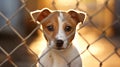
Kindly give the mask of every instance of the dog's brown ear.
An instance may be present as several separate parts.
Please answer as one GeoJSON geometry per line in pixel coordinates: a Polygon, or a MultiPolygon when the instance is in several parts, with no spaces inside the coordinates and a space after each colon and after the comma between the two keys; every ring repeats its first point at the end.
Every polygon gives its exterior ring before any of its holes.
{"type": "Polygon", "coordinates": [[[71,19],[72,17],[77,23],[82,22],[83,23],[85,19],[86,14],[83,12],[78,11],[74,10],[70,10],[67,12],[71,15],[71,19]]]}
{"type": "Polygon", "coordinates": [[[31,12],[31,16],[34,21],[39,21],[40,22],[45,18],[51,13],[51,10],[47,8],[43,8],[45,9],[38,10],[31,12]]]}
{"type": "Polygon", "coordinates": [[[39,14],[37,18],[38,21],[41,21],[48,16],[51,12],[49,9],[43,9],[39,14]]]}

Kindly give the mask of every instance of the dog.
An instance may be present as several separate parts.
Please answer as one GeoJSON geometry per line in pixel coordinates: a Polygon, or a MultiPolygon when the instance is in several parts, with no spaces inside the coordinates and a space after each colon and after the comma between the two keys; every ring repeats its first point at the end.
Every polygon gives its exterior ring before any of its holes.
{"type": "Polygon", "coordinates": [[[43,8],[45,9],[34,11],[32,13],[32,18],[34,18],[34,22],[35,21],[39,22],[42,26],[44,36],[47,41],[47,47],[46,47],[41,55],[40,57],[39,55],[39,62],[37,63],[37,67],[82,67],[82,63],[79,52],[78,51],[73,44],[72,41],[74,38],[76,31],[76,27],[79,23],[83,23],[85,19],[86,15],[84,12],[79,11],[71,9],[67,11],[57,10],[51,10],[47,8],[43,8]]]}

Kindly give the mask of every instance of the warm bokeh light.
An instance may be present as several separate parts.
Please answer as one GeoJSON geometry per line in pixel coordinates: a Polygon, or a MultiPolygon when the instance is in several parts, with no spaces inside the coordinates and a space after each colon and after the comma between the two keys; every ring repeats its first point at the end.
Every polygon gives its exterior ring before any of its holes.
{"type": "Polygon", "coordinates": [[[75,5],[77,2],[73,0],[68,0],[70,1],[66,0],[55,0],[57,8],[59,9],[66,10],[70,9],[74,9],[76,5],[75,5]]]}
{"type": "MultiPolygon", "coordinates": [[[[0,3],[0,67],[31,67],[35,66],[39,59],[41,60],[41,58],[37,57],[37,56],[41,55],[43,51],[47,46],[47,42],[44,37],[42,31],[38,28],[38,24],[40,24],[38,21],[32,20],[33,18],[30,13],[35,10],[39,11],[40,9],[47,8],[51,9],[52,10],[66,10],[64,11],[71,9],[78,10],[82,11],[86,13],[86,19],[84,23],[79,25],[78,25],[75,37],[73,41],[73,45],[76,47],[80,54],[82,61],[83,67],[120,67],[120,0],[1,0],[0,3]]],[[[39,12],[33,15],[37,18],[39,12]]],[[[46,54],[42,55],[45,56],[45,55],[46,54]]],[[[50,51],[49,49],[48,52],[50,51]]],[[[77,59],[76,57],[75,60],[77,59]]]]}

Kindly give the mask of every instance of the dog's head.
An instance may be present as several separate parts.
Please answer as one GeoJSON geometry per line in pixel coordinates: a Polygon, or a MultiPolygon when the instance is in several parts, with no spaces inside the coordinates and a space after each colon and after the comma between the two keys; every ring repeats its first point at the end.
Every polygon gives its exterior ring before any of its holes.
{"type": "Polygon", "coordinates": [[[70,46],[72,40],[73,40],[75,33],[76,29],[76,25],[81,22],[82,24],[84,21],[85,17],[85,13],[78,11],[74,10],[62,11],[58,11],[60,10],[53,11],[49,9],[43,9],[33,14],[33,16],[35,20],[40,22],[41,23],[43,28],[43,32],[47,41],[48,41],[49,45],[50,46],[54,46],[52,47],[59,50],[67,48],[69,46],[70,46]]]}

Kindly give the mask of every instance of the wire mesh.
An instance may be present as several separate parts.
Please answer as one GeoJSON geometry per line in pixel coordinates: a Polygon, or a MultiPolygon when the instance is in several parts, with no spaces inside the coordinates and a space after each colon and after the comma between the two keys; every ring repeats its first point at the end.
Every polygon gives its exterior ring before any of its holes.
{"type": "MultiPolygon", "coordinates": [[[[70,5],[74,6],[71,8],[73,9],[83,11],[87,13],[87,19],[84,24],[80,27],[78,31],[77,31],[82,41],[81,47],[80,49],[82,49],[80,56],[82,57],[83,67],[93,66],[94,67],[118,67],[120,66],[119,62],[120,62],[120,46],[119,38],[120,40],[119,33],[117,36],[116,34],[120,32],[115,33],[114,26],[118,25],[119,27],[120,25],[120,15],[115,12],[116,5],[112,5],[111,7],[111,3],[113,4],[118,1],[116,0],[88,0],[90,1],[85,0],[73,0],[72,2],[74,1],[74,4],[69,4],[70,9],[71,7],[70,5]],[[99,7],[100,8],[95,10],[94,8],[98,8],[96,3],[102,2],[102,4],[98,5],[99,7]],[[95,5],[90,5],[90,3],[95,3],[95,5]],[[89,9],[87,8],[88,6],[89,8],[89,9]],[[83,42],[85,43],[82,43],[83,42]]],[[[19,13],[23,15],[22,12],[25,11],[28,16],[30,16],[30,12],[31,10],[27,7],[29,0],[19,0],[20,6],[17,6],[17,8],[8,18],[7,13],[0,8],[0,20],[1,18],[0,25],[0,67],[27,67],[35,67],[37,62],[41,59],[41,57],[39,58],[35,52],[31,49],[29,45],[32,42],[28,43],[29,39],[31,39],[36,32],[36,31],[40,30],[42,32],[40,29],[40,24],[35,25],[35,27],[28,33],[22,31],[22,33],[21,35],[21,31],[18,29],[16,24],[15,25],[13,19],[18,16],[19,13]],[[36,58],[33,60],[24,61],[25,59],[22,60],[27,63],[23,63],[16,61],[17,59],[15,58],[19,58],[21,57],[21,50],[25,51],[26,52],[22,54],[26,54],[22,57],[27,58],[28,56],[31,57],[27,59],[29,59],[32,57],[36,58]],[[12,38],[9,39],[8,34],[12,34],[18,39],[17,43],[14,43],[14,46],[11,46],[16,40],[11,41],[12,38]],[[19,51],[20,53],[20,54],[16,52],[19,51]],[[5,31],[8,31],[6,35],[6,33],[5,31]],[[28,61],[32,61],[33,62],[28,62],[28,61]],[[23,35],[24,33],[27,35],[23,35]],[[4,35],[4,36],[1,35],[5,34],[4,35]],[[10,41],[6,41],[9,40],[11,40],[10,41]],[[22,48],[23,46],[24,48],[24,49],[22,48]],[[11,32],[13,33],[8,33],[11,32]],[[4,31],[5,33],[3,33],[4,31]],[[19,54],[20,56],[18,56],[19,54]],[[7,30],[6,29],[7,27],[7,30]]],[[[52,9],[57,10],[61,9],[64,5],[58,4],[59,3],[63,0],[53,0],[49,2],[51,3],[52,9]]],[[[70,64],[80,55],[78,55],[69,62],[66,63],[68,63],[68,67],[70,67],[70,64]]],[[[46,53],[41,56],[43,56],[49,52],[52,47],[46,52],[46,53]]],[[[34,21],[30,18],[29,20],[32,22],[34,21]]],[[[43,67],[45,66],[40,63],[43,67]]],[[[17,21],[15,21],[15,23],[19,22],[17,21]]],[[[42,4],[39,5],[42,6],[42,4]]],[[[21,28],[22,30],[24,29],[22,28],[21,28]]],[[[69,1],[64,1],[67,2],[69,1]]],[[[0,6],[3,7],[5,6],[0,6]]],[[[7,9],[6,7],[5,9],[7,9]]],[[[14,40],[14,37],[13,38],[14,40]]]]}

